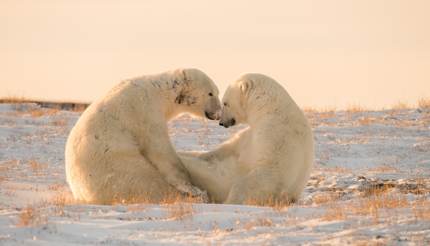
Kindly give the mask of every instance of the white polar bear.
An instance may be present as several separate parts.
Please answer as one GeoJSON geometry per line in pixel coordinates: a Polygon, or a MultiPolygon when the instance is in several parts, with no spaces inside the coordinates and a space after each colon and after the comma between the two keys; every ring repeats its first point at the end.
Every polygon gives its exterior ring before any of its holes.
{"type": "Polygon", "coordinates": [[[159,202],[174,190],[194,196],[205,195],[190,183],[189,176],[182,164],[170,141],[166,122],[179,114],[187,112],[197,116],[214,119],[221,108],[216,85],[207,75],[196,69],[179,69],[174,71],[154,75],[144,76],[124,81],[115,87],[103,98],[92,103],[79,119],[69,135],[66,146],[66,170],[67,180],[74,196],[78,200],[90,203],[107,204],[114,202],[135,202],[144,201],[159,202]]]}
{"type": "Polygon", "coordinates": [[[239,123],[246,123],[250,126],[243,130],[229,140],[219,146],[216,150],[208,152],[181,153],[180,156],[192,179],[194,184],[207,191],[211,198],[216,202],[239,204],[250,202],[262,204],[269,202],[293,202],[298,199],[306,184],[313,164],[314,154],[314,142],[311,128],[304,114],[283,87],[274,80],[264,75],[258,74],[246,74],[230,85],[226,91],[223,100],[223,106],[220,124],[226,127],[239,123]]]}

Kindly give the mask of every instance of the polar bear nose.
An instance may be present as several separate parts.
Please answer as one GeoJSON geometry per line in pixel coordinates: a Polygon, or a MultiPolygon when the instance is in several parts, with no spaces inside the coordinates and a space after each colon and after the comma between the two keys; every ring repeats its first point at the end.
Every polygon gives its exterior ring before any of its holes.
{"type": "Polygon", "coordinates": [[[221,126],[225,126],[223,127],[227,128],[236,124],[236,122],[234,118],[231,119],[225,122],[220,121],[219,124],[221,126]]]}
{"type": "Polygon", "coordinates": [[[217,120],[220,118],[218,118],[216,113],[210,113],[206,111],[205,112],[206,119],[207,118],[211,120],[217,120]]]}
{"type": "Polygon", "coordinates": [[[234,118],[233,119],[232,117],[230,126],[232,126],[236,124],[236,122],[234,118]]]}

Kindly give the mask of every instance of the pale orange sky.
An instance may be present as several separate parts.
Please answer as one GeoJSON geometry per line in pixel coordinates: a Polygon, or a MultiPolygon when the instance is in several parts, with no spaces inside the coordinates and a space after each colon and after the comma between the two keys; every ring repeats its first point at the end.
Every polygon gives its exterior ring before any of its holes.
{"type": "Polygon", "coordinates": [[[293,1],[281,0],[277,1],[227,0],[210,1],[200,0],[163,1],[159,0],[133,1],[83,1],[40,0],[36,1],[2,0],[0,4],[0,96],[22,96],[45,99],[89,101],[101,96],[111,87],[122,79],[145,74],[160,72],[178,67],[197,67],[206,72],[223,91],[228,83],[247,71],[263,73],[278,79],[301,106],[328,107],[343,107],[353,104],[369,107],[390,106],[400,101],[412,104],[422,97],[430,98],[430,1],[383,0],[293,1]]]}

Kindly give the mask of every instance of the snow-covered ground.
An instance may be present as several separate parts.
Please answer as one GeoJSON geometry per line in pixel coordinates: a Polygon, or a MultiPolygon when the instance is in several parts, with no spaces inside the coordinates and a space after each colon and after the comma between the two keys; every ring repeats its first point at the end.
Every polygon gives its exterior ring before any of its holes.
{"type": "MultiPolygon", "coordinates": [[[[312,123],[316,142],[316,161],[314,170],[301,200],[294,205],[265,207],[192,203],[115,205],[103,206],[76,204],[71,200],[64,175],[64,147],[67,134],[81,113],[40,108],[33,104],[0,104],[0,245],[27,245],[120,244],[173,244],[193,245],[202,244],[253,244],[257,245],[272,244],[351,244],[430,245],[430,111],[425,109],[410,109],[378,111],[364,111],[360,110],[316,112],[311,111],[306,113],[312,123]]],[[[178,150],[208,150],[225,140],[241,126],[225,129],[220,127],[214,122],[202,122],[184,116],[170,124],[171,139],[178,150]]]]}

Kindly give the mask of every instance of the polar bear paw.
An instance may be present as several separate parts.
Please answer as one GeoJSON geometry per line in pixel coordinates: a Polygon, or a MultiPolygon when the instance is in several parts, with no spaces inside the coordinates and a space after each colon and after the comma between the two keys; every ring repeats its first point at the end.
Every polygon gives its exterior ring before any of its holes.
{"type": "Polygon", "coordinates": [[[207,191],[203,191],[196,187],[195,188],[199,191],[197,192],[198,194],[197,196],[193,196],[193,197],[198,198],[200,202],[204,203],[208,203],[209,201],[209,199],[207,191]]]}
{"type": "Polygon", "coordinates": [[[209,202],[209,198],[207,192],[205,191],[203,191],[197,187],[193,186],[189,184],[183,184],[181,185],[176,186],[176,187],[178,190],[186,195],[190,196],[193,198],[199,198],[201,201],[202,202],[206,203],[209,202]]]}

